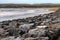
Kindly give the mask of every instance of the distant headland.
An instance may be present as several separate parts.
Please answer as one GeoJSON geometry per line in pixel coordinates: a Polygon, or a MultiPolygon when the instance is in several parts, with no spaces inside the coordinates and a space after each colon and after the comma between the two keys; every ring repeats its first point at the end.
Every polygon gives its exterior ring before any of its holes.
{"type": "Polygon", "coordinates": [[[48,7],[60,7],[60,4],[52,4],[47,3],[43,4],[0,4],[0,8],[37,8],[48,7]]]}

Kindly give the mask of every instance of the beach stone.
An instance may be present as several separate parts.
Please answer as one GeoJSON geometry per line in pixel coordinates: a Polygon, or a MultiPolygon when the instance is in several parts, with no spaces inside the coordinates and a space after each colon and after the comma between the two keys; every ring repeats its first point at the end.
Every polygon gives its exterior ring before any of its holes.
{"type": "Polygon", "coordinates": [[[57,40],[60,40],[60,36],[59,36],[57,40]]]}
{"type": "Polygon", "coordinates": [[[24,24],[19,26],[20,32],[20,34],[21,36],[29,31],[34,24],[33,23],[31,24],[24,24]]]}
{"type": "Polygon", "coordinates": [[[29,33],[31,35],[40,37],[41,36],[45,36],[46,32],[46,30],[45,29],[41,29],[38,28],[34,29],[29,30],[28,34],[29,33]]]}
{"type": "Polygon", "coordinates": [[[45,25],[44,25],[42,26],[36,26],[36,28],[39,28],[44,29],[49,27],[45,25]]]}
{"type": "Polygon", "coordinates": [[[14,40],[14,36],[9,36],[11,37],[2,38],[1,40],[14,40]]]}
{"type": "Polygon", "coordinates": [[[60,27],[59,29],[60,25],[59,27],[60,23],[55,23],[57,24],[51,24],[49,28],[48,29],[47,36],[49,36],[49,39],[52,40],[57,40],[60,35],[60,27]],[[58,28],[57,29],[57,27],[58,27],[58,28]]]}
{"type": "Polygon", "coordinates": [[[31,36],[30,34],[26,33],[25,34],[24,33],[22,37],[24,38],[27,38],[31,36]]]}
{"type": "MultiPolygon", "coordinates": [[[[40,37],[40,40],[49,40],[49,38],[47,37],[40,37]]],[[[38,40],[39,40],[39,39],[38,38],[38,40]]]]}
{"type": "Polygon", "coordinates": [[[9,23],[9,26],[12,27],[17,27],[17,22],[15,21],[13,21],[9,23]]]}
{"type": "Polygon", "coordinates": [[[3,24],[1,25],[5,25],[8,26],[9,25],[9,21],[3,21],[3,24]]]}
{"type": "Polygon", "coordinates": [[[35,38],[29,37],[24,40],[49,40],[49,38],[47,37],[37,37],[35,38]]]}
{"type": "Polygon", "coordinates": [[[18,37],[13,40],[24,40],[22,38],[18,37]]]}
{"type": "Polygon", "coordinates": [[[8,30],[9,34],[9,36],[13,36],[18,37],[20,32],[19,33],[19,28],[13,28],[15,27],[11,28],[8,30]]]}
{"type": "Polygon", "coordinates": [[[8,35],[8,31],[7,33],[3,28],[0,28],[0,36],[2,37],[6,37],[4,36],[8,35]]]}
{"type": "Polygon", "coordinates": [[[34,24],[33,23],[31,24],[24,24],[19,26],[19,28],[23,31],[27,32],[34,24]]]}
{"type": "Polygon", "coordinates": [[[0,28],[0,34],[4,33],[4,29],[2,28],[0,28]]]}
{"type": "Polygon", "coordinates": [[[2,24],[0,24],[0,28],[2,28],[2,24]]]}
{"type": "Polygon", "coordinates": [[[35,21],[34,25],[35,23],[35,27],[36,26],[40,25],[42,22],[43,21],[35,21]]]}
{"type": "Polygon", "coordinates": [[[23,40],[25,38],[21,38],[19,37],[15,38],[14,36],[10,36],[8,37],[0,39],[3,40],[23,40]]]}
{"type": "Polygon", "coordinates": [[[29,37],[24,40],[38,40],[35,38],[29,37]]]}

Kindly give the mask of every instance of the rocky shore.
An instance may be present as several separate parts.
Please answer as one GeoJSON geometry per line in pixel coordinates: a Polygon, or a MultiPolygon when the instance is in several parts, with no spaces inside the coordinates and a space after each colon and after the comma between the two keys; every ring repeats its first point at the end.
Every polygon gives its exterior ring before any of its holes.
{"type": "Polygon", "coordinates": [[[60,40],[60,9],[56,10],[58,11],[51,13],[42,15],[34,16],[36,17],[31,17],[23,19],[19,19],[11,20],[0,22],[0,40],[60,40]]]}

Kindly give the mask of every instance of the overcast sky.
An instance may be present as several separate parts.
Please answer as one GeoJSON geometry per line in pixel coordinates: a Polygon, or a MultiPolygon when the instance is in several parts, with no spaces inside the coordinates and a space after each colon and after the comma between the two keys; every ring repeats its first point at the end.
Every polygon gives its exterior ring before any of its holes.
{"type": "Polygon", "coordinates": [[[38,3],[60,3],[60,0],[0,0],[0,3],[16,3],[14,4],[18,3],[16,4],[25,3],[31,4],[38,3]]]}

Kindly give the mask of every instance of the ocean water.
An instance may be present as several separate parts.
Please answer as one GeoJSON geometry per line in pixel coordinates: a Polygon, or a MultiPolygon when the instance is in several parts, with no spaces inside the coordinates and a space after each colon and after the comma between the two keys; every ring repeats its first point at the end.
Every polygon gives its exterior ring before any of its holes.
{"type": "Polygon", "coordinates": [[[48,11],[48,8],[0,8],[0,21],[4,21],[8,20],[19,19],[30,17],[32,17],[42,14],[47,14],[52,12],[54,11],[48,11]]]}

